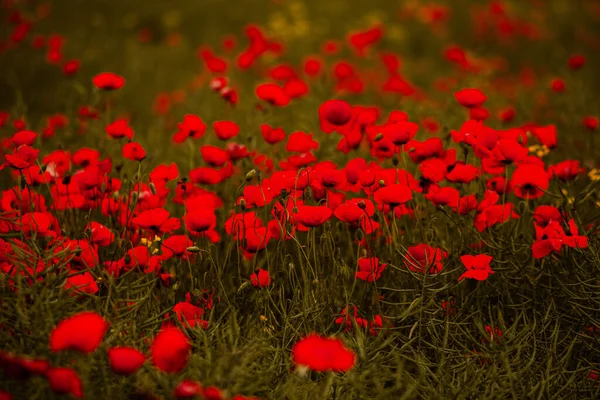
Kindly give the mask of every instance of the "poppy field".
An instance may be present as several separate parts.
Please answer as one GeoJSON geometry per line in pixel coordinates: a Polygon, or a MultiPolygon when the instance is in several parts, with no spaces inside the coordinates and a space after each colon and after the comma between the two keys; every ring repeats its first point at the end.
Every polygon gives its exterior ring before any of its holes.
{"type": "Polygon", "coordinates": [[[11,399],[507,399],[591,399],[600,397],[600,157],[599,129],[600,105],[600,4],[594,1],[488,0],[424,1],[261,0],[143,1],[0,0],[0,400],[11,399]]]}

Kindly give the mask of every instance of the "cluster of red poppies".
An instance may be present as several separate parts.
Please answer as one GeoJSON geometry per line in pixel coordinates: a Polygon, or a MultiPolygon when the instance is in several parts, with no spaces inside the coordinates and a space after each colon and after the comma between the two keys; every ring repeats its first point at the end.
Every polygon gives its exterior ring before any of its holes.
{"type": "MultiPolygon", "coordinates": [[[[277,285],[283,260],[304,259],[313,276],[303,276],[316,284],[327,275],[310,264],[317,262],[317,238],[347,254],[338,255],[335,265],[350,264],[352,289],[331,320],[346,332],[361,328],[374,337],[395,324],[381,311],[379,283],[398,270],[422,280],[450,274],[453,285],[498,278],[491,239],[496,229],[518,222],[534,232],[526,246],[532,260],[560,257],[567,251],[581,252],[590,246],[588,236],[594,225],[584,225],[573,207],[571,184],[586,179],[581,161],[573,159],[550,163],[543,158],[558,146],[557,124],[543,122],[511,123],[517,118],[515,106],[496,109],[496,120],[485,104],[496,92],[457,85],[457,78],[440,79],[434,86],[453,102],[449,109],[465,117],[458,125],[446,128],[433,117],[415,119],[399,107],[384,114],[384,106],[357,104],[353,97],[371,90],[381,97],[392,94],[430,106],[440,106],[402,72],[402,61],[396,53],[376,50],[386,31],[380,24],[349,35],[347,43],[355,58],[376,65],[374,75],[351,61],[336,58],[342,43],[328,41],[321,55],[307,55],[300,64],[282,63],[268,66],[265,56],[282,57],[285,47],[253,24],[244,31],[249,44],[233,57],[236,41],[229,37],[221,52],[202,46],[197,53],[206,71],[193,83],[219,95],[230,111],[246,102],[252,104],[253,126],[235,115],[226,119],[194,114],[171,115],[171,105],[184,100],[186,92],[157,97],[153,109],[158,116],[170,115],[178,121],[169,125],[168,143],[177,149],[188,144],[203,164],[153,163],[158,150],[145,145],[147,138],[136,132],[137,121],[126,114],[113,115],[120,91],[127,90],[126,78],[114,72],[100,72],[91,78],[91,85],[100,99],[97,105],[80,105],[76,115],[54,114],[34,130],[26,120],[9,112],[0,112],[0,129],[4,132],[0,169],[10,183],[0,196],[0,270],[13,294],[52,275],[61,276],[60,288],[81,299],[101,295],[102,275],[114,282],[136,274],[152,277],[158,286],[176,291],[180,283],[195,277],[191,265],[225,247],[237,248],[244,282],[256,293],[267,292],[277,285]],[[332,91],[305,117],[315,128],[288,131],[274,122],[256,121],[268,113],[278,114],[311,98],[326,79],[332,91]],[[113,157],[103,148],[54,146],[52,140],[74,123],[79,133],[94,134],[87,126],[104,118],[102,140],[118,147],[121,156],[113,157]],[[405,236],[412,223],[435,213],[444,214],[461,232],[460,248],[429,234],[405,236]],[[351,298],[356,284],[373,291],[376,310],[363,313],[351,298]],[[245,93],[232,70],[260,74],[261,82],[245,93]],[[127,178],[121,172],[131,166],[138,173],[127,178]],[[190,266],[189,273],[178,271],[174,264],[190,266]],[[270,258],[269,251],[284,253],[270,258]]],[[[208,330],[218,287],[167,304],[169,310],[145,352],[133,347],[115,346],[106,348],[108,364],[116,374],[133,375],[148,362],[167,375],[185,370],[194,347],[186,329],[208,330]]],[[[348,372],[358,364],[358,356],[339,339],[305,332],[291,348],[291,357],[298,370],[348,372]]],[[[71,350],[90,355],[101,347],[110,323],[92,310],[63,319],[51,333],[49,348],[54,353],[71,350]]],[[[83,387],[76,369],[0,351],[0,368],[13,378],[46,377],[53,392],[83,397],[83,387]]],[[[484,12],[499,37],[537,38],[540,32],[526,21],[511,17],[496,3],[484,12]]],[[[494,68],[496,60],[479,58],[452,44],[442,54],[458,76],[494,68]]],[[[70,80],[76,78],[80,61],[63,59],[64,37],[33,37],[32,47],[47,49],[47,62],[61,67],[70,80]]],[[[226,399],[221,389],[182,379],[173,391],[175,398],[226,399]]],[[[3,52],[22,44],[33,24],[15,11],[10,18],[15,27],[3,52]]],[[[418,17],[436,26],[448,18],[447,7],[423,7],[418,17]]],[[[574,75],[586,65],[586,56],[574,53],[564,63],[574,75]]],[[[588,201],[600,176],[594,168],[578,201],[588,201]]],[[[485,343],[500,343],[503,335],[499,326],[486,326],[485,343]]],[[[568,90],[563,78],[552,78],[549,95],[560,95],[568,90]]],[[[580,125],[590,133],[598,130],[598,118],[585,114],[580,125]]],[[[455,314],[454,299],[445,299],[440,307],[449,315],[455,314]]],[[[519,84],[529,87],[529,73],[523,73],[519,84]]],[[[491,27],[483,23],[478,29],[484,35],[491,27]]]]}

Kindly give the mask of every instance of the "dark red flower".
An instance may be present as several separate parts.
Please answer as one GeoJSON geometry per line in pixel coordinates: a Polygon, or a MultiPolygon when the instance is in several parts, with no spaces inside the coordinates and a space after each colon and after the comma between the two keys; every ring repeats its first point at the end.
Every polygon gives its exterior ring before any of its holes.
{"type": "Polygon", "coordinates": [[[92,81],[95,86],[100,89],[109,91],[110,90],[115,90],[119,89],[124,86],[125,80],[122,76],[109,72],[104,72],[95,76],[92,81]]]}
{"type": "Polygon", "coordinates": [[[268,271],[263,269],[258,268],[255,272],[251,274],[250,279],[253,286],[256,287],[262,288],[267,286],[271,284],[272,280],[268,271]]]}
{"type": "Polygon", "coordinates": [[[584,171],[583,168],[581,168],[578,160],[567,160],[558,163],[554,165],[549,166],[548,171],[549,174],[564,182],[574,180],[580,173],[584,171]]]}
{"type": "Polygon", "coordinates": [[[57,394],[70,394],[77,398],[83,398],[82,384],[77,372],[70,368],[58,367],[60,368],[52,368],[47,371],[46,376],[52,391],[57,394]]]}
{"type": "Polygon", "coordinates": [[[341,100],[328,100],[321,104],[319,108],[319,117],[326,120],[329,123],[336,126],[340,126],[344,125],[349,122],[352,116],[352,109],[350,105],[345,101],[341,100]]]}
{"type": "Polygon", "coordinates": [[[575,54],[571,56],[570,56],[568,60],[568,65],[570,69],[575,70],[582,68],[585,64],[586,63],[586,59],[584,55],[579,54],[575,54]]]}
{"type": "Polygon", "coordinates": [[[189,232],[194,235],[199,235],[216,226],[216,217],[214,213],[214,209],[206,208],[196,208],[198,209],[191,210],[186,213],[185,220],[185,224],[188,231],[189,232]]]}
{"type": "Polygon", "coordinates": [[[196,398],[202,394],[202,385],[198,382],[190,380],[184,380],[178,384],[174,390],[173,396],[178,399],[191,399],[196,398]]]}
{"type": "Polygon", "coordinates": [[[428,273],[432,274],[436,274],[442,271],[444,267],[442,261],[448,256],[447,252],[441,249],[432,247],[426,244],[420,244],[418,245],[409,247],[407,253],[404,258],[404,262],[405,266],[415,272],[424,274],[428,273]]]}
{"type": "Polygon", "coordinates": [[[205,145],[200,148],[200,150],[203,158],[206,163],[214,167],[220,167],[224,165],[229,160],[229,156],[227,152],[215,146],[205,145]]]}
{"type": "Polygon", "coordinates": [[[178,302],[173,308],[178,320],[185,326],[186,323],[191,327],[199,326],[205,329],[208,327],[208,321],[202,320],[202,316],[204,315],[204,310],[199,307],[187,302],[178,302]]]}
{"type": "Polygon", "coordinates": [[[99,315],[93,312],[82,312],[61,321],[53,331],[50,336],[50,349],[54,352],[61,351],[67,349],[73,349],[87,354],[93,352],[100,344],[109,326],[107,322],[99,315]]]}
{"type": "Polygon", "coordinates": [[[140,369],[146,360],[145,356],[137,349],[129,347],[112,347],[107,351],[110,365],[113,371],[122,375],[129,375],[133,374],[140,369]]]}
{"type": "Polygon", "coordinates": [[[189,339],[178,329],[171,326],[167,326],[156,335],[150,349],[152,361],[155,366],[163,372],[174,373],[181,371],[186,367],[191,349],[191,345],[189,339]]]}

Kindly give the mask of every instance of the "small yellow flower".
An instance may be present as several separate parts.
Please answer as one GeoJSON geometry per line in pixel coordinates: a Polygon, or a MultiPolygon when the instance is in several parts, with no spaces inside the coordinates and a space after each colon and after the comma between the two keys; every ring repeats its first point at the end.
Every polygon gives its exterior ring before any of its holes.
{"type": "Polygon", "coordinates": [[[593,181],[600,181],[600,170],[596,169],[597,168],[592,168],[588,173],[589,178],[593,181]]]}
{"type": "Polygon", "coordinates": [[[265,322],[267,321],[267,317],[264,315],[260,315],[260,320],[264,322],[265,322]]]}

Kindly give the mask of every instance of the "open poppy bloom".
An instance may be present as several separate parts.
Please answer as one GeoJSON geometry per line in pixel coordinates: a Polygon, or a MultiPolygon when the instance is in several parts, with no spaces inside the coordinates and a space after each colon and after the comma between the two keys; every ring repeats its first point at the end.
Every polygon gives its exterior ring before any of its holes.
{"type": "Polygon", "coordinates": [[[357,278],[369,282],[373,282],[380,278],[382,273],[388,265],[380,263],[378,257],[365,257],[358,260],[358,267],[359,271],[355,273],[357,278]]]}
{"type": "Polygon", "coordinates": [[[547,190],[549,186],[549,180],[548,173],[541,166],[533,164],[520,164],[513,173],[511,181],[511,185],[514,193],[517,197],[527,199],[534,199],[543,196],[545,190],[547,190]]]}
{"type": "Polygon", "coordinates": [[[475,107],[479,107],[485,102],[487,98],[480,89],[468,88],[466,89],[462,89],[455,93],[455,97],[458,102],[464,107],[471,108],[475,107]]]}
{"type": "Polygon", "coordinates": [[[83,390],[81,381],[76,371],[70,368],[64,368],[52,368],[47,371],[46,375],[50,387],[53,392],[57,394],[70,394],[76,398],[83,398],[83,390]]]}
{"type": "Polygon", "coordinates": [[[466,272],[461,275],[458,279],[459,282],[465,278],[474,279],[480,281],[486,280],[490,274],[494,273],[491,269],[489,265],[493,258],[490,255],[480,254],[475,256],[471,255],[464,255],[460,257],[461,261],[467,270],[466,272]]]}
{"type": "Polygon", "coordinates": [[[425,274],[427,273],[434,274],[441,272],[444,268],[442,261],[448,256],[447,252],[441,249],[432,247],[426,244],[421,244],[409,247],[407,253],[404,258],[404,262],[405,266],[414,272],[425,274]]]}
{"type": "Polygon", "coordinates": [[[345,372],[353,368],[356,361],[356,357],[353,352],[345,347],[341,340],[333,338],[325,338],[316,334],[310,334],[296,343],[292,350],[292,359],[297,366],[306,366],[312,370],[322,372],[326,371],[345,372]]]}
{"type": "Polygon", "coordinates": [[[263,288],[271,284],[272,280],[268,271],[263,269],[257,269],[250,277],[252,285],[255,287],[263,288]]]}

